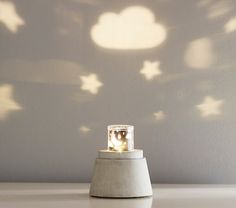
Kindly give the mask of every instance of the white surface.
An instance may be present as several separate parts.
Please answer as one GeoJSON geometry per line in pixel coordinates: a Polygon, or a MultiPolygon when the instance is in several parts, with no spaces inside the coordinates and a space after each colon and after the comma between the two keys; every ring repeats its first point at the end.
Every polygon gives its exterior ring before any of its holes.
{"type": "Polygon", "coordinates": [[[146,158],[130,159],[108,159],[98,158],[95,162],[94,170],[91,185],[90,191],[90,195],[94,196],[107,197],[119,197],[126,198],[135,197],[152,196],[152,190],[149,173],[147,165],[146,158]]]}
{"type": "Polygon", "coordinates": [[[136,149],[132,151],[124,151],[120,152],[116,151],[102,150],[101,149],[98,153],[98,158],[116,159],[132,159],[143,158],[143,150],[137,149],[136,149]]]}
{"type": "Polygon", "coordinates": [[[153,185],[153,197],[148,198],[128,199],[106,199],[90,197],[88,193],[89,189],[89,184],[78,184],[38,183],[0,183],[0,207],[3,208],[50,208],[54,207],[59,208],[104,208],[108,207],[117,208],[136,208],[140,207],[147,208],[153,207],[162,208],[236,208],[236,186],[228,185],[153,185]]]}

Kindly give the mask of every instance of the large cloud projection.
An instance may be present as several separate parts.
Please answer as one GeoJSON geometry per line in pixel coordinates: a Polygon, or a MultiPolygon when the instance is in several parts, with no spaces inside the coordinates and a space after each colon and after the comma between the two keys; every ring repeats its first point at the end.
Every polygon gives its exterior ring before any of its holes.
{"type": "Polygon", "coordinates": [[[125,9],[118,14],[109,12],[102,14],[99,18],[98,23],[93,26],[91,30],[91,36],[94,42],[98,45],[105,48],[116,49],[144,49],[153,48],[161,44],[166,38],[167,33],[165,27],[159,23],[155,22],[155,17],[153,13],[148,9],[144,7],[138,6],[133,6],[125,9]]]}

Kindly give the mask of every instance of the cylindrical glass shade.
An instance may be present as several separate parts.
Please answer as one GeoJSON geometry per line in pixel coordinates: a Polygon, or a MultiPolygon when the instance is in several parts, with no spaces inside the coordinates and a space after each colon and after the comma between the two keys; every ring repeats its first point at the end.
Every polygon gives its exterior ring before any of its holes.
{"type": "Polygon", "coordinates": [[[107,127],[108,131],[108,150],[113,151],[130,151],[134,149],[134,127],[130,125],[110,125],[107,127]]]}

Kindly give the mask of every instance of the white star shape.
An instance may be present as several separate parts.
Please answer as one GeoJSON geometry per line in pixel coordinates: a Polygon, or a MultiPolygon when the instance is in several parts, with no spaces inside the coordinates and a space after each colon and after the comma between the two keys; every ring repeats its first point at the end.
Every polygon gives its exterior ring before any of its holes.
{"type": "Polygon", "coordinates": [[[92,73],[87,76],[80,76],[80,78],[82,82],[81,89],[87,91],[88,91],[93,94],[97,94],[98,92],[99,86],[100,88],[103,84],[103,83],[99,81],[97,75],[92,73]]]}
{"type": "Polygon", "coordinates": [[[1,120],[5,119],[9,112],[10,113],[12,111],[20,110],[23,108],[17,103],[16,103],[12,97],[13,91],[13,89],[11,85],[6,84],[1,86],[0,87],[0,120],[1,120]]]}
{"type": "Polygon", "coordinates": [[[203,117],[207,117],[213,115],[220,115],[221,113],[220,107],[221,107],[224,102],[223,100],[217,100],[210,96],[206,96],[201,104],[197,105],[196,106],[197,109],[200,110],[201,114],[203,117]]]}
{"type": "Polygon", "coordinates": [[[143,66],[143,67],[140,71],[140,73],[144,75],[147,81],[148,80],[152,80],[155,76],[163,74],[162,73],[162,72],[159,68],[160,62],[158,61],[154,62],[148,61],[144,61],[143,66]]]}
{"type": "Polygon", "coordinates": [[[80,132],[85,134],[91,131],[92,130],[88,127],[83,125],[84,126],[82,126],[79,128],[80,132]]]}
{"type": "Polygon", "coordinates": [[[164,112],[160,110],[161,111],[155,112],[153,113],[154,117],[155,117],[155,119],[159,121],[159,120],[163,120],[166,116],[164,112]]]}
{"type": "Polygon", "coordinates": [[[226,33],[228,33],[236,31],[236,16],[232,18],[224,25],[224,29],[226,33]]]}
{"type": "Polygon", "coordinates": [[[18,31],[18,27],[25,24],[24,20],[18,15],[14,4],[12,2],[6,1],[0,1],[0,22],[2,22],[10,31],[15,33],[16,32],[18,31]]]}

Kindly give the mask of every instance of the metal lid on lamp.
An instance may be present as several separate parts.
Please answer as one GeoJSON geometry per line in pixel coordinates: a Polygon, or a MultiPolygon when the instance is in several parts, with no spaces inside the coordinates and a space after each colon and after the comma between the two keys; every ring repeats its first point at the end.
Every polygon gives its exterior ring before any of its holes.
{"type": "Polygon", "coordinates": [[[135,149],[131,151],[114,151],[104,150],[100,150],[98,153],[98,158],[109,159],[138,159],[143,158],[143,150],[139,149],[135,149]]]}

